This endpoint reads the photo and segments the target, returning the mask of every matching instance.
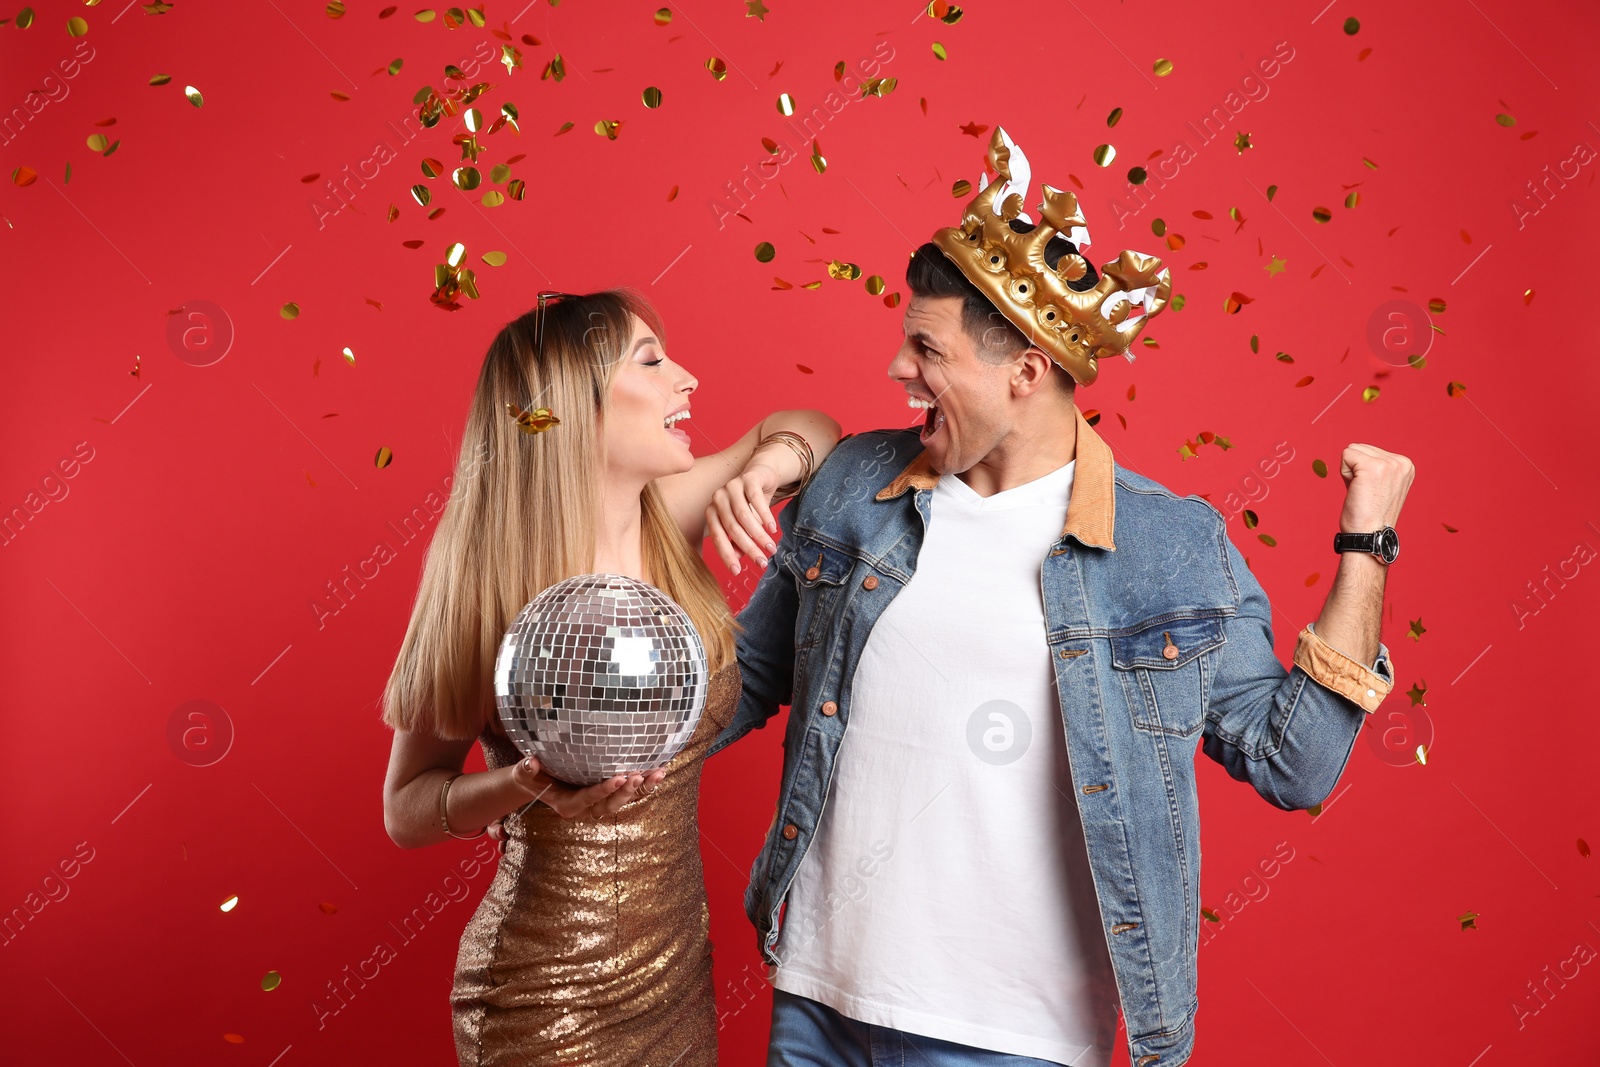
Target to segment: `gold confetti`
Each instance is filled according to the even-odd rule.
[[[1169,303],[1173,311],[1178,312],[1182,311],[1186,303],[1186,297],[1182,294],[1176,294]]]
[[[88,25],[87,20],[76,16],[68,19],[67,24],[67,31],[71,37],[80,37],[85,35],[88,31]]]
[[[420,206],[427,207],[431,198],[431,192],[427,186],[420,184],[411,187],[411,193]]]
[[[1419,679],[1407,692],[1411,706],[1426,706],[1425,698],[1427,691],[1425,681]]]
[[[392,451],[387,447],[380,447],[377,451],[374,461],[377,469],[383,469],[390,465],[392,461]]]
[[[184,91],[185,95],[191,104],[197,108],[203,107],[203,97],[200,91],[195,87],[191,85],[186,85]]]
[[[32,7],[26,7],[21,10],[16,18],[16,25],[18,29],[25,29],[30,27],[34,20],[34,13]]]
[[[942,61],[947,59],[947,51],[944,45],[935,41],[932,45],[932,51],[935,58]]]
[[[1348,17],[1343,24],[1343,31],[1348,35],[1354,35],[1359,31],[1360,25],[1359,20],[1354,17]]]
[[[231,912],[237,906],[239,899],[237,895],[232,895],[223,901],[220,905],[220,910],[225,913]]]
[[[424,9],[416,12],[414,16],[417,22],[426,23],[433,21],[437,13],[430,9]]]
[[[456,168],[452,173],[452,181],[459,188],[465,191],[477,188],[481,181],[481,175],[477,168],[470,166]]]
[[[438,159],[431,157],[426,157],[420,161],[420,167],[425,177],[431,178],[435,178],[441,175],[444,170],[444,165]]]
[[[1173,64],[1169,59],[1161,58],[1155,61],[1152,67],[1153,72],[1158,76],[1164,77],[1171,73],[1173,69]]]
[[[1275,547],[1277,543],[1274,538],[1267,534],[1259,534],[1258,538],[1262,543],[1268,547]]]
[[[764,15],[769,11],[760,0],[745,0],[745,5],[747,9],[746,17],[756,17],[759,21],[764,22]]]
[[[1440,298],[1432,298],[1428,304],[1428,309],[1431,313],[1438,314],[1443,314],[1446,310],[1446,301]]]
[[[1424,744],[1420,744],[1416,747],[1415,754],[1415,760],[1418,765],[1426,766],[1429,748]]]
[[[387,71],[392,76],[397,75],[402,67],[404,62],[403,58],[397,58],[389,64]]]
[[[1107,127],[1114,127],[1123,115],[1123,108],[1117,106],[1109,114],[1106,120]]]
[[[782,114],[786,116],[792,116],[795,108],[795,103],[791,95],[787,93],[781,93],[777,99],[776,104],[777,110]]]
[[[1266,192],[1266,196],[1269,202],[1273,199],[1278,188],[1277,184],[1272,184],[1267,187]]]
[[[1242,513],[1243,523],[1247,529],[1254,529],[1258,524],[1258,516],[1253,510],[1245,509]]]
[[[1164,236],[1166,232],[1166,225],[1163,219],[1158,217],[1152,221],[1152,232],[1157,236]]]
[[[872,275],[867,278],[865,284],[866,291],[871,295],[877,296],[881,294],[885,287],[885,282],[882,276],[878,275]]]
[[[355,355],[349,346],[342,348],[341,353],[346,358],[347,362],[353,365],[355,361]]]
[[[1379,397],[1380,389],[1378,386],[1367,386],[1362,393],[1362,398],[1364,402],[1370,403],[1374,401]]]
[[[1535,292],[1532,288],[1525,290],[1523,297],[1525,306],[1529,305],[1534,297]]]
[[[1513,116],[1503,113],[1495,114],[1495,121],[1503,127],[1510,127],[1516,124],[1516,120]]]
[[[514,419],[519,429],[525,434],[537,434],[545,432],[554,426],[559,425],[561,420],[552,413],[550,409],[541,407],[528,411],[523,410],[515,403],[507,402],[508,412]]]
[[[1114,160],[1116,151],[1113,145],[1107,144],[1101,144],[1094,149],[1093,156],[1094,162],[1101,167],[1107,167]]]
[[[280,309],[280,315],[287,320],[293,320],[297,318],[300,312],[299,304],[292,302],[287,302]]]
[[[340,0],[332,0],[326,6],[325,11],[328,17],[336,19],[342,17],[346,12],[345,4]]]
[[[757,244],[754,251],[755,257],[760,262],[766,263],[772,261],[775,256],[775,249],[772,243],[763,241]]]
[[[901,299],[901,294],[898,292],[893,292],[883,297],[883,301],[886,307],[891,308],[897,307]]]
[[[37,172],[26,166],[19,166],[13,170],[12,175],[13,184],[19,187],[25,187],[34,183],[37,179]]]
[[[1207,921],[1216,923],[1221,921],[1220,916],[1214,911],[1207,907],[1202,907],[1201,910],[1202,917]]]
[[[152,86],[158,86],[170,83],[171,79],[171,75],[167,74],[158,74],[151,77],[148,84]]]
[[[959,179],[953,183],[951,191],[953,197],[957,198],[966,197],[971,191],[972,187],[971,182],[965,179]]]
[[[1469,910],[1457,918],[1463,931],[1469,929],[1477,929],[1475,921],[1480,914]]]
[[[670,24],[673,17],[673,13],[670,8],[662,7],[654,13],[653,20],[657,26],[666,26]]]
[[[1351,191],[1347,196],[1344,202],[1344,206],[1348,209],[1355,208],[1359,202],[1359,192],[1355,191]]]
[[[552,79],[557,82],[562,81],[566,75],[563,57],[558,53],[547,63],[541,74],[541,80]]]
[[[484,263],[492,267],[498,267],[504,265],[507,261],[507,254],[502,251],[495,250],[484,253],[481,258]]]
[[[1326,463],[1321,459],[1314,459],[1312,463],[1312,468],[1317,477],[1322,478],[1326,478],[1328,473],[1328,468]]]
[[[1307,813],[1314,818],[1320,815],[1323,809],[1323,803],[1319,803],[1309,808],[1305,809]]]
[[[721,58],[713,57],[706,60],[704,65],[716,80],[720,82],[726,79],[727,75],[727,68],[725,63]]]
[[[1312,211],[1313,219],[1319,223],[1326,223],[1331,220],[1332,214],[1328,208],[1319,206]]]
[[[277,989],[281,983],[281,974],[275,970],[269,970],[262,978],[260,983],[261,987],[264,991],[271,991]]]
[[[1233,143],[1239,155],[1245,150],[1253,147],[1251,140],[1252,135],[1248,132],[1241,131],[1236,136]]]
[[[1144,183],[1147,177],[1147,173],[1144,167],[1135,166],[1128,171],[1128,180],[1131,184],[1140,185]]]
[[[1451,398],[1464,395],[1466,391],[1466,387],[1463,382],[1453,381],[1447,384],[1447,396]]]
[[[815,170],[820,174],[825,172],[827,166],[827,162],[824,156],[822,155],[817,141],[813,139],[810,161]]]
[[[660,107],[662,102],[662,91],[657,87],[651,86],[644,89],[642,95],[642,101],[645,107],[653,109]]]
[[[832,260],[827,267],[830,277],[838,280],[853,280],[860,277],[861,269],[855,264]]]

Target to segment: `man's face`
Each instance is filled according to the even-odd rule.
[[[986,457],[1010,430],[1010,378],[1015,367],[1011,360],[994,366],[979,359],[973,342],[962,326],[960,297],[911,297],[903,321],[905,340],[888,367],[888,375],[909,393],[908,405],[928,408],[920,437],[934,468],[942,473],[962,473]]]

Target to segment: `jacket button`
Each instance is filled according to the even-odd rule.
[[[1176,646],[1169,644],[1163,648],[1162,654],[1164,658],[1169,660],[1176,659],[1180,653]]]
[[[863,587],[868,590],[872,590],[876,588],[878,584],[878,578],[874,575],[868,575],[863,581]]]
[[[1052,550],[1051,555],[1054,556],[1062,554],[1068,550],[1063,547],[1061,548],[1057,548]]]
[[[782,832],[785,839],[793,840],[798,834],[798,828],[793,824],[786,824]]]
[[[814,580],[819,576],[820,572],[819,568],[815,565],[811,566],[805,573],[808,580]]]
[[[834,716],[837,712],[837,703],[831,700],[824,703],[821,707],[822,714],[826,716]]]

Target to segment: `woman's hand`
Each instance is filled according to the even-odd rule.
[[[618,775],[591,786],[575,787],[552,778],[543,770],[535,757],[527,756],[512,768],[512,780],[529,795],[528,805],[541,801],[564,818],[594,818],[615,812],[633,800],[653,792],[666,773],[663,767],[644,774]],[[500,851],[504,853],[506,833],[505,820],[525,810],[526,805],[487,826],[488,836],[499,842]]]
[[[765,569],[770,554],[776,551],[774,540],[778,535],[778,526],[768,503],[779,485],[777,472],[761,462],[752,462],[738,475],[716,490],[706,510],[706,527],[718,555],[735,575],[742,569],[737,555],[741,552]]]

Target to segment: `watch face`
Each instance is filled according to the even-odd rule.
[[[1386,527],[1378,534],[1378,545],[1381,556],[1386,563],[1391,563],[1398,557],[1399,545],[1397,534],[1392,527]]]

